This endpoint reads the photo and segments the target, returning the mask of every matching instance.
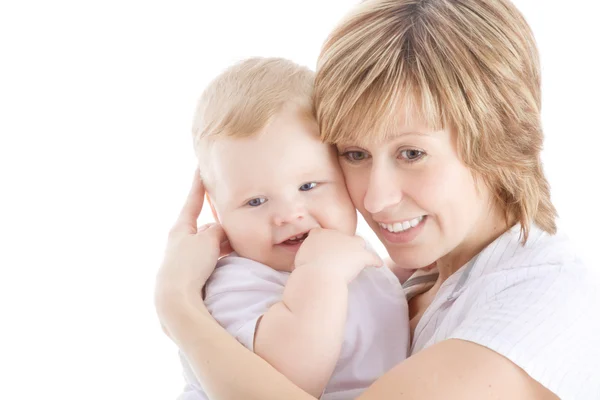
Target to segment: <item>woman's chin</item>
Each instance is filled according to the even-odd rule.
[[[390,257],[394,262],[397,268],[409,270],[424,269],[430,269],[434,267],[437,260],[431,253],[425,254],[417,248],[387,248]]]

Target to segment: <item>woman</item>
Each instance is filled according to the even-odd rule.
[[[493,398],[588,399],[600,397],[599,350],[595,343],[598,330],[592,318],[595,299],[587,272],[562,235],[556,234],[555,213],[541,165],[540,84],[538,57],[533,37],[523,17],[508,0],[378,0],[362,2],[332,33],[320,55],[315,91],[315,104],[323,140],[336,145],[352,201],[400,267],[412,269],[435,265],[429,272],[417,274],[406,282],[412,329],[412,356],[384,375],[360,399],[408,398],[483,399]],[[157,285],[156,305],[165,330],[187,356],[208,394],[217,399],[312,399],[258,357],[243,348],[212,319],[197,295],[216,263],[224,234],[216,224],[196,230],[196,220],[202,207],[203,190],[198,178],[172,234]],[[399,232],[394,223],[419,217],[422,221],[410,230]]]

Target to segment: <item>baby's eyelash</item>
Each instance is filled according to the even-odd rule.
[[[262,198],[258,197],[260,198],[254,198],[249,200],[244,204],[251,207],[257,207],[267,202],[267,200],[266,198]],[[258,200],[258,202],[255,201]]]

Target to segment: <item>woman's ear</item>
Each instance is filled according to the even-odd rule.
[[[220,221],[216,210],[211,199],[209,194],[207,192],[206,194],[206,198],[211,210],[213,217],[216,220],[214,221],[220,224]]]

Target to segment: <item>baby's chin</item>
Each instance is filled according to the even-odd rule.
[[[291,272],[294,267],[295,253],[291,254],[280,254],[282,252],[274,251],[267,255],[267,257],[262,257],[242,252],[239,252],[233,249],[237,256],[250,259],[257,262],[267,266],[277,271],[286,272]]]
[[[292,272],[294,268],[293,263],[289,264],[290,263],[286,264],[274,265],[270,265],[268,266],[275,270],[281,272],[285,272],[290,273]]]
[[[281,258],[274,260],[270,260],[258,261],[276,271],[285,272],[291,272],[294,268],[294,257],[291,258],[285,257],[287,259],[283,260]]]

